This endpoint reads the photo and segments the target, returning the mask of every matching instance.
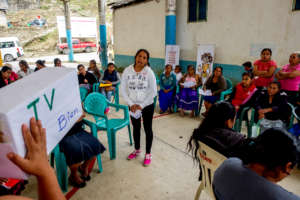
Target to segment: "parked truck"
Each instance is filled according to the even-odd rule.
[[[72,42],[72,47],[74,52],[87,52],[87,53],[91,52],[96,49],[96,43],[92,42],[82,42],[78,39],[73,39]],[[57,44],[57,49],[59,53],[67,54],[69,53],[68,44],[66,43],[61,43]]]

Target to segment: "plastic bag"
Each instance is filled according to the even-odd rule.
[[[261,133],[265,131],[266,129],[273,128],[279,128],[286,129],[286,127],[284,123],[282,122],[284,121],[278,120],[274,120],[262,119],[260,123],[260,131]]]

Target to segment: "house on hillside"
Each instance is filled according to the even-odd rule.
[[[230,76],[239,78],[242,63],[249,60],[253,61],[259,58],[261,48],[269,47],[274,51],[273,58],[279,66],[288,63],[288,59],[291,52],[300,50],[300,28],[299,24],[300,20],[300,0],[228,0],[224,1],[210,0],[120,0],[116,2],[108,4],[113,9],[114,41],[115,62],[119,66],[126,66],[133,62],[133,57],[136,51],[140,48],[144,48],[150,51],[151,58],[150,63],[154,69],[162,69],[164,65],[165,51],[165,46],[168,42],[168,34],[175,34],[175,38],[174,43],[180,46],[180,63],[183,67],[189,64],[196,64],[197,45],[202,44],[215,44],[215,63],[224,67],[225,74],[231,72]],[[167,27],[168,15],[167,6],[169,1],[173,1],[176,7],[174,11],[175,18],[173,33],[168,32],[171,27]]]
[[[8,5],[7,0],[0,0],[0,27],[3,26],[7,26],[7,23],[6,12],[8,9]]]

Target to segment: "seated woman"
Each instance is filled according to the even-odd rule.
[[[111,86],[107,87],[101,88],[101,93],[109,100],[107,101],[111,101],[111,97],[114,91],[117,84],[120,83],[120,79],[121,80],[119,75],[115,68],[115,66],[113,63],[109,63],[106,70],[105,69],[104,76],[101,78],[100,83],[111,84]]]
[[[171,107],[173,104],[173,100],[174,94],[173,96],[174,88],[176,88],[176,78],[175,74],[171,73],[172,71],[172,65],[169,65],[169,64],[165,66],[165,71],[160,77],[160,83],[159,100],[160,112],[161,114],[169,110],[170,113],[171,111]]]
[[[3,66],[0,72],[0,88],[1,88],[9,84],[10,82],[9,78],[11,74],[12,71],[10,67],[6,66]]]
[[[19,63],[19,65],[20,69],[17,73],[20,79],[21,78],[22,78],[34,72],[34,70],[30,69],[29,65],[28,64],[25,60],[21,60]]]
[[[287,93],[289,102],[295,105],[296,103],[296,99],[298,94],[300,81],[300,52],[296,52],[291,54],[289,60],[289,64],[285,65],[276,75],[276,77],[279,81],[281,83],[282,89],[283,91]]]
[[[90,60],[89,64],[88,71],[94,75],[96,77],[97,81],[99,81],[101,77],[101,74],[98,68],[95,60]]]
[[[187,74],[185,74],[179,82],[180,88],[181,86],[180,92],[177,96],[177,105],[179,109],[181,117],[182,116],[184,116],[184,110],[191,110],[191,115],[189,116],[194,117],[195,112],[194,111],[198,109],[199,99],[198,93],[197,90],[200,85],[201,87],[201,81],[202,83],[200,76],[195,73],[195,69],[193,65],[189,65],[187,69]]]
[[[229,200],[237,199],[246,200],[300,200],[300,197],[297,196],[287,191],[276,183],[280,181],[289,175],[296,164],[299,154],[295,140],[288,133],[283,130],[270,128],[251,141],[244,147],[244,155],[240,158],[230,158],[224,161],[222,165],[215,172],[213,180],[213,188],[216,199]]]
[[[204,143],[217,151],[227,157],[235,156],[239,156],[239,151],[245,142],[245,136],[241,134],[236,132],[232,128],[234,123],[235,113],[235,108],[230,102],[223,101],[213,105],[200,125],[197,129],[194,129],[193,133],[188,143],[189,150],[193,152],[193,157],[197,162],[201,162],[197,156],[198,154],[199,145],[198,140]],[[201,170],[200,175],[201,177]]]
[[[46,67],[46,64],[45,66],[46,61],[44,60],[37,60],[36,63],[36,68],[34,69],[34,73],[35,72],[41,69]]]
[[[80,64],[77,66],[78,72],[78,79],[80,87],[83,87],[90,91],[92,88],[94,83],[97,83],[97,81],[94,75],[91,73],[87,71],[86,70],[84,65]]]
[[[59,143],[61,151],[65,154],[67,165],[69,166],[71,173],[69,180],[70,184],[76,187],[83,187],[86,185],[85,181],[89,181],[90,179],[88,168],[92,160],[99,154],[104,152],[105,148],[99,141],[99,140],[87,132],[82,128],[82,120],[86,115],[82,115],[80,119],[77,122],[67,134]],[[81,174],[81,177],[78,173],[78,170]]]
[[[256,123],[258,120],[263,118],[271,120],[280,120],[286,123],[288,122],[290,114],[290,110],[287,104],[287,96],[285,93],[281,93],[280,91],[281,87],[279,82],[274,81],[269,84],[267,90],[268,91],[262,90],[255,103],[255,115],[254,119]]]
[[[250,98],[255,91],[256,91],[256,87],[253,83],[252,81],[253,75],[248,72],[244,72],[242,75],[242,82],[236,85],[233,89],[233,91],[231,95],[229,100],[234,106],[237,112],[239,110],[240,106],[241,105],[246,102],[248,98]]]
[[[220,96],[221,92],[225,90],[227,86],[226,81],[222,74],[223,72],[223,68],[219,66],[218,66],[213,70],[213,74],[207,80],[204,85],[203,90],[211,90],[212,95],[210,96],[204,96],[204,103],[206,110],[206,112],[202,113],[202,114],[205,118],[210,108],[214,103],[220,99]]]

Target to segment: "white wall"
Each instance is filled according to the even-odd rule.
[[[216,62],[226,64],[241,64],[245,61],[249,60],[253,61],[259,57],[254,57],[250,56],[250,45],[267,43],[277,47],[273,59],[277,62],[279,66],[288,63],[289,54],[296,50],[300,51],[300,11],[292,11],[292,0],[212,0],[208,0],[207,21],[192,23],[187,23],[188,11],[188,0],[177,0],[177,42],[181,47],[181,59],[188,60],[196,60],[196,46],[201,43],[206,44],[216,44]]]
[[[117,9],[114,10],[113,21],[114,25],[114,48],[115,54],[130,55],[135,55],[136,51],[141,48],[147,49],[150,53],[150,57],[160,58],[164,58],[165,44],[165,0],[161,0],[158,4],[156,1],[150,1],[148,2],[135,4],[130,6]]]

